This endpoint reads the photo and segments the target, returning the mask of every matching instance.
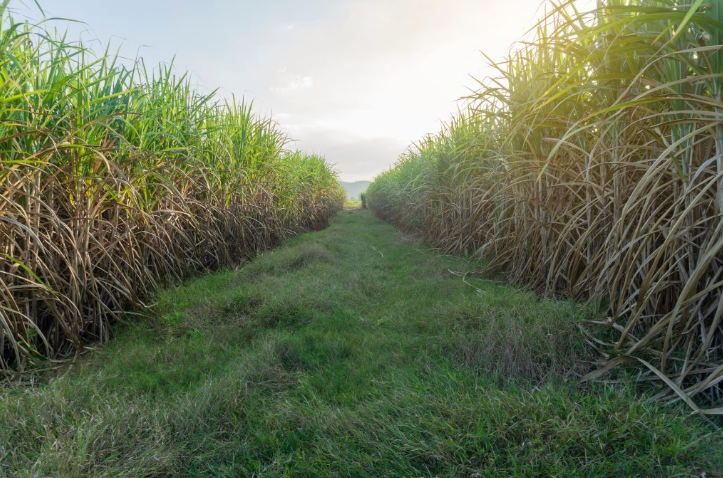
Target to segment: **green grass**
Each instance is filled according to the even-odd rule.
[[[575,325],[589,313],[574,303],[541,299],[530,293],[479,279],[458,277],[478,266],[464,259],[436,255],[364,211],[345,211],[324,231],[301,235],[240,269],[199,278],[159,295],[153,317],[120,327],[115,340],[58,372],[41,376],[40,384],[6,387],[0,391],[0,476],[281,476],[308,477],[365,476],[701,476],[721,476],[720,436],[682,409],[665,409],[645,402],[625,387],[582,386],[575,379],[591,356]]]
[[[362,201],[359,199],[351,199],[347,198],[345,201],[344,206],[346,208],[361,208],[362,206]]]

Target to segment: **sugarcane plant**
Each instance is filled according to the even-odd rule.
[[[497,74],[481,82],[478,91],[467,99],[464,108],[441,132],[414,144],[393,168],[377,177],[368,190],[368,206],[382,217],[424,237],[428,243],[445,251],[474,254],[484,258],[490,270],[548,295],[590,301],[605,315],[584,324],[591,343],[600,351],[602,362],[586,377],[593,380],[631,367],[661,385],[657,399],[685,402],[701,413],[722,414],[723,409],[709,406],[720,402],[723,377],[723,220],[723,134],[721,91],[723,83],[722,2],[647,0],[601,0],[591,9],[585,1],[546,2],[546,14],[527,39],[514,46],[507,58],[490,64]]]
[[[112,324],[132,309],[142,307],[159,284],[176,281],[194,272],[235,266],[292,234],[325,226],[330,216],[342,207],[344,194],[333,169],[323,158],[287,151],[287,137],[273,120],[256,115],[251,104],[233,98],[225,100],[195,91],[187,74],[177,74],[173,64],[150,69],[141,59],[129,64],[107,50],[97,55],[82,44],[68,41],[67,35],[50,30],[46,21],[35,24],[16,22],[9,13],[9,0],[0,5],[0,296],[0,373],[13,374],[30,365],[61,358],[89,343],[109,340]]]

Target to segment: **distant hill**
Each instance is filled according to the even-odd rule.
[[[347,192],[347,196],[351,199],[359,199],[361,193],[365,191],[371,183],[370,181],[357,181],[355,182],[341,182],[342,185]]]

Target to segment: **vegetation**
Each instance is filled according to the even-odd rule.
[[[533,38],[497,66],[501,77],[483,84],[466,109],[438,134],[423,139],[352,203],[324,158],[285,151],[286,137],[273,120],[257,116],[244,101],[220,101],[196,91],[170,67],[147,68],[141,60],[129,65],[109,53],[99,56],[40,25],[20,24],[7,16],[7,0],[0,7],[0,373],[17,378],[0,384],[0,476],[491,476],[720,476],[723,470],[719,431],[706,418],[659,400],[684,401],[702,413],[723,414],[723,409],[697,407],[719,402],[723,377],[723,223],[723,204],[722,7],[695,0],[686,7],[651,1],[607,0],[592,12],[579,12],[573,0],[554,5]],[[585,381],[623,363],[642,364],[641,382],[662,381],[667,390]],[[485,268],[546,294],[590,301],[557,300],[482,277]],[[454,256],[440,256],[363,210],[367,205],[378,215]],[[117,339],[93,353],[70,355],[89,343],[107,341],[113,329]],[[608,364],[595,369],[601,353]],[[600,320],[600,305],[610,316]]]
[[[295,233],[326,226],[329,217],[341,207],[344,194],[332,169],[322,158],[283,151],[287,139],[274,122],[254,115],[249,104],[233,100],[222,102],[193,90],[186,75],[176,76],[171,65],[151,70],[140,60],[128,68],[114,55],[98,56],[39,25],[21,24],[8,17],[8,0],[0,6],[0,325],[0,373],[23,369],[30,358],[35,363],[56,357],[89,342],[108,340],[111,325],[122,312],[143,303],[159,282],[175,281],[195,271],[213,270],[238,264]]]
[[[665,385],[657,399],[684,400],[692,407],[720,403],[723,374],[723,251],[723,126],[721,92],[723,81],[723,8],[718,0],[705,5],[702,1],[604,0],[589,12],[572,0],[548,4],[549,14],[536,26],[529,41],[519,44],[506,60],[493,64],[499,76],[482,82],[462,112],[437,134],[425,138],[409,150],[392,169],[377,177],[368,192],[368,206],[381,217],[425,239],[426,243],[446,252],[474,254],[508,279],[550,295],[590,300],[608,310],[606,318],[586,321],[591,341],[607,359],[606,365],[588,377],[593,378],[619,364],[638,365],[643,381],[652,380]],[[723,408],[708,408],[705,413],[722,414]]]
[[[35,386],[4,387],[0,404],[0,476],[291,476],[295,477],[380,476],[454,477],[459,476],[715,476],[721,472],[720,434],[683,410],[645,403],[623,385],[581,386],[574,376],[587,370],[591,352],[576,325],[591,313],[579,304],[538,298],[535,294],[465,275],[480,265],[460,258],[438,256],[364,211],[343,211],[326,230],[296,237],[239,269],[194,279],[158,295],[154,316],[124,324],[110,345],[78,359],[72,368],[36,377]]]

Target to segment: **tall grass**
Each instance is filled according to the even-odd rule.
[[[379,176],[368,190],[368,204],[378,215],[424,237],[431,244],[446,251],[478,254],[514,282],[530,286],[548,294],[595,300],[608,306],[609,318],[587,326],[606,328],[615,339],[611,342],[599,338],[610,334],[591,334],[591,342],[606,354],[607,362],[591,379],[622,363],[637,364],[649,378],[665,385],[658,398],[685,401],[694,407],[720,401],[723,376],[723,160],[723,104],[720,97],[723,80],[723,7],[719,1],[704,5],[702,1],[601,0],[593,10],[582,10],[582,3],[572,0],[546,3],[547,15],[505,60],[493,64],[498,74],[482,82],[464,110],[437,134],[425,138],[411,148],[392,169]],[[723,409],[708,409],[704,412],[722,414]]]
[[[176,76],[171,65],[151,70],[141,60],[129,68],[107,52],[99,56],[40,25],[19,24],[9,14],[7,0],[0,7],[0,357],[0,371],[22,370],[29,360],[51,359],[88,342],[108,340],[111,325],[123,311],[143,303],[159,282],[176,280],[191,273],[235,265],[296,232],[324,227],[343,202],[344,194],[333,171],[322,158],[285,152],[286,137],[272,120],[254,115],[250,105],[234,100],[222,102],[193,90],[187,75]]]

